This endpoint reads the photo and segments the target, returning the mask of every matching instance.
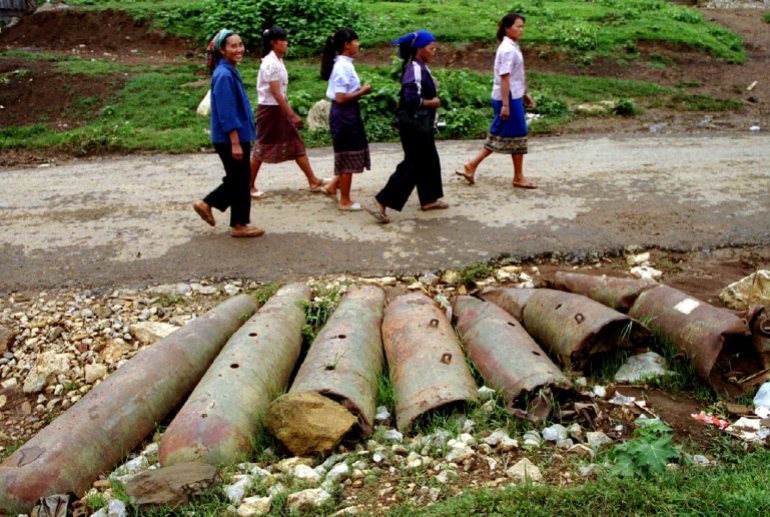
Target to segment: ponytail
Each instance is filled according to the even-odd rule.
[[[398,45],[398,54],[402,59],[402,75],[406,68],[409,63],[414,59],[416,55],[417,49],[413,47],[411,41],[406,41],[408,42],[403,42]]]
[[[333,37],[329,36],[326,40],[321,64],[320,75],[323,80],[328,80],[330,79],[336,54]]]
[[[352,28],[344,28],[335,32],[334,35],[327,38],[324,50],[321,67],[321,79],[328,80],[331,76],[336,55],[342,54],[346,44],[360,38]]]

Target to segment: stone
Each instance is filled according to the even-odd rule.
[[[330,469],[326,476],[325,480],[334,483],[336,483],[345,479],[350,475],[350,468],[347,464],[343,462],[336,465]]]
[[[474,452],[469,445],[461,442],[456,442],[450,446],[449,450],[445,457],[446,461],[453,463],[461,463],[466,460],[474,456]]]
[[[102,359],[108,364],[112,364],[118,361],[122,358],[123,354],[132,350],[132,347],[121,338],[111,340],[102,351],[101,354]]]
[[[240,504],[245,496],[246,490],[253,486],[254,480],[251,476],[245,475],[233,476],[234,483],[225,486],[224,491],[225,495],[232,504]]]
[[[317,471],[310,467],[306,465],[298,465],[291,471],[291,475],[297,479],[305,482],[317,485],[320,481],[321,477]]]
[[[275,469],[283,473],[289,473],[293,471],[297,466],[301,465],[305,465],[309,467],[313,466],[314,462],[311,458],[299,457],[293,457],[282,460],[275,464]]]
[[[232,284],[226,284],[223,288],[224,292],[229,296],[233,296],[237,295],[240,291],[241,290],[239,287]]]
[[[555,444],[557,448],[566,449],[570,449],[574,444],[573,440],[571,438],[567,438],[562,440],[558,440]]]
[[[401,442],[403,439],[403,434],[395,429],[389,429],[383,433],[383,439],[390,441]]]
[[[307,489],[289,495],[286,502],[287,508],[292,511],[299,512],[316,508],[321,506],[331,499],[331,495],[323,489]]]
[[[583,444],[576,444],[569,448],[568,452],[576,455],[586,459],[592,459],[596,456],[594,450],[587,446]]]
[[[629,357],[616,373],[614,377],[615,381],[621,383],[634,383],[667,375],[665,359],[657,353],[651,351]]]
[[[16,334],[9,328],[3,325],[0,325],[0,355],[2,355],[8,351],[11,347],[16,336]]]
[[[272,503],[272,497],[263,497],[255,496],[243,499],[242,503],[237,510],[237,515],[240,517],[253,517],[265,515],[271,511]]]
[[[214,466],[202,463],[183,463],[172,466],[141,472],[131,477],[125,484],[126,492],[131,499],[132,503],[142,509],[146,509],[156,506],[167,505],[171,506],[184,505],[188,503],[190,497],[212,487],[219,485],[221,481]]]
[[[508,433],[503,430],[498,429],[494,431],[488,436],[482,439],[483,443],[485,443],[495,448],[504,438],[508,437]]]
[[[461,283],[462,277],[460,273],[456,271],[452,270],[448,270],[444,272],[441,278],[442,282],[449,285],[455,285]]]
[[[389,420],[391,415],[387,407],[383,406],[378,406],[376,409],[375,418],[375,422],[382,423]]]
[[[706,467],[711,465],[711,461],[706,457],[703,455],[697,454],[692,456],[692,460],[694,465],[702,467]]]
[[[15,391],[18,385],[18,382],[16,378],[11,378],[5,380],[0,383],[0,387],[1,387],[8,390]]]
[[[321,130],[328,131],[331,106],[331,102],[325,98],[315,103],[309,110],[307,116],[307,126],[310,131]]]
[[[130,326],[130,335],[142,345],[150,345],[158,341],[176,331],[179,327],[167,323],[159,322],[146,321],[142,322],[138,322]]]
[[[559,424],[555,424],[542,430],[542,436],[545,441],[556,442],[567,439],[568,434],[567,429],[563,426]]]
[[[273,401],[268,408],[265,419],[265,426],[289,451],[298,456],[304,456],[312,454],[328,455],[357,422],[357,418],[340,404],[315,392],[305,392],[303,393],[287,393]]]
[[[107,375],[107,366],[99,363],[94,364],[89,364],[85,366],[85,381],[87,384],[91,384],[103,378]]]
[[[22,389],[24,393],[35,393],[44,389],[50,379],[54,379],[58,375],[68,372],[70,362],[73,358],[73,354],[65,353],[58,354],[50,351],[41,353],[35,361],[30,371],[27,375]]]
[[[593,450],[597,450],[599,448],[603,445],[612,443],[612,439],[610,438],[604,433],[600,431],[590,432],[586,433],[586,440],[588,444]]]
[[[578,467],[578,472],[581,477],[590,477],[594,476],[598,473],[599,469],[598,465],[593,463],[586,466],[582,466]]]
[[[595,385],[592,390],[592,395],[599,398],[606,398],[607,394],[607,392],[605,387],[600,385]]]
[[[479,400],[488,400],[492,399],[495,395],[495,390],[486,386],[481,386],[477,391]]]
[[[568,434],[573,440],[577,441],[581,441],[584,435],[582,427],[576,422],[570,425],[567,429]]]
[[[513,466],[506,471],[506,474],[517,483],[528,483],[537,484],[543,482],[543,477],[539,468],[535,465],[527,458],[523,458]]]
[[[109,501],[107,509],[107,513],[108,517],[127,517],[127,510],[126,506],[124,502],[118,499],[114,499]]]
[[[517,440],[506,436],[498,444],[496,450],[501,453],[508,452],[519,447],[519,444]]]

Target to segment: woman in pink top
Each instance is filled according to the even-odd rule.
[[[252,197],[260,197],[264,194],[256,189],[255,181],[262,163],[278,163],[294,159],[306,176],[310,190],[314,192],[322,192],[325,182],[314,174],[306,153],[305,147],[298,130],[303,124],[302,120],[290,106],[286,97],[288,74],[283,62],[283,58],[288,49],[287,31],[278,27],[273,27],[263,32],[262,60],[257,79],[258,102],[257,119],[257,141],[251,156],[251,177],[250,188]]]
[[[494,83],[492,93],[492,102],[494,116],[485,145],[474,159],[464,165],[464,172],[455,172],[471,185],[475,183],[475,172],[480,163],[494,152],[512,155],[514,171],[512,186],[521,188],[534,189],[538,186],[523,177],[523,158],[527,151],[527,139],[528,131],[524,112],[524,108],[534,108],[535,102],[527,92],[523,57],[517,43],[524,33],[524,17],[517,13],[509,13],[502,18],[498,25],[497,38],[499,44],[496,54],[494,69]]]

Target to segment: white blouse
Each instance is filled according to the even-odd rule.
[[[334,101],[337,93],[352,93],[360,89],[361,85],[360,81],[353,64],[353,59],[348,56],[340,55],[336,57],[328,85],[326,93],[327,98]]]
[[[278,105],[277,101],[270,90],[270,82],[279,81],[281,93],[285,98],[288,84],[288,73],[284,65],[282,60],[277,57],[272,50],[268,55],[263,58],[261,62],[257,80],[258,103],[261,105]]]
[[[523,97],[526,90],[526,85],[523,56],[517,44],[510,37],[505,36],[497,49],[494,66],[494,82],[491,96],[493,100],[503,101],[500,89],[501,81],[502,76],[509,75],[509,81],[511,98],[516,99]]]

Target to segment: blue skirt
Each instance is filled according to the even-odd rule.
[[[491,101],[494,112],[494,118],[490,128],[488,137],[484,147],[493,152],[508,154],[527,154],[527,139],[528,131],[525,116],[523,102],[523,98],[509,99],[510,106],[508,119],[504,121],[500,116],[501,109],[503,104],[501,100],[493,100]]]

